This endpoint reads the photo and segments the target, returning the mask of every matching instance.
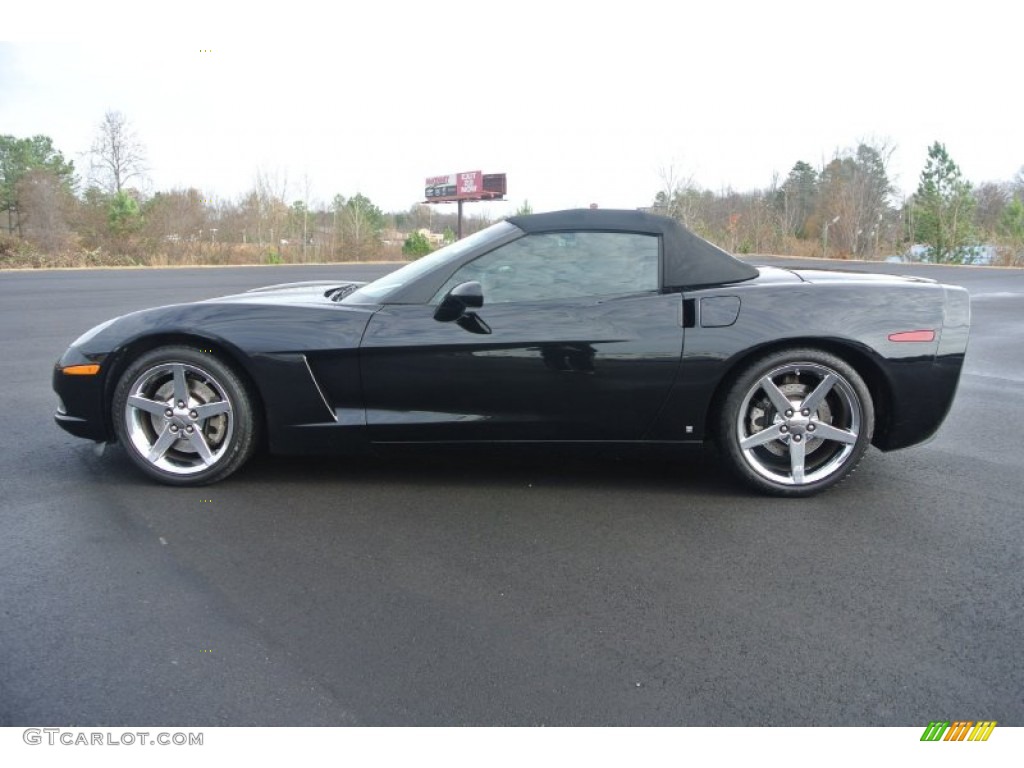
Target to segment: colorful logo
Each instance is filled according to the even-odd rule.
[[[996,721],[941,721],[931,721],[926,728],[920,740],[925,741],[987,741],[997,724]]]

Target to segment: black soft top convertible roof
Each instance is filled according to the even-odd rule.
[[[693,288],[748,280],[758,276],[757,268],[743,262],[688,230],[674,219],[633,210],[593,209],[575,209],[523,216],[510,217],[508,221],[528,233],[589,230],[594,231],[643,233],[662,236],[664,246],[664,285],[668,288]]]

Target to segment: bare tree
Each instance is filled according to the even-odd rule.
[[[1014,196],[1024,202],[1024,165],[1018,171],[1010,185],[1010,187]]]
[[[975,194],[977,205],[975,212],[975,223],[984,232],[996,232],[1006,207],[1013,198],[1012,186],[1008,183],[990,182],[985,182],[976,187]]]
[[[888,178],[887,167],[894,148],[885,141],[864,140],[854,149],[850,148],[836,153],[832,161],[823,168],[819,177],[820,199],[819,213],[821,218],[823,249],[825,239],[829,238],[839,252],[860,257],[874,257],[878,249],[887,214],[890,210],[889,197],[892,192],[892,186]]]
[[[209,210],[205,204],[202,192],[194,188],[158,192],[146,205],[144,233],[151,241],[153,247],[165,248],[172,252],[178,250],[179,245],[199,239],[204,230],[209,230]]]
[[[309,219],[310,198],[312,185],[308,173],[304,173],[302,183],[303,196],[302,201],[302,260],[304,263],[308,261],[308,252],[307,250],[310,238],[309,233],[310,224]]]
[[[243,220],[243,242],[253,241],[262,246],[269,245],[276,251],[285,235],[288,216],[288,207],[285,202],[288,187],[287,174],[260,168],[257,169],[253,188],[244,196],[240,204],[240,210]]]
[[[142,181],[146,172],[145,149],[132,129],[128,120],[120,111],[107,111],[102,122],[91,150],[91,174],[93,181],[111,194],[120,194],[131,179]]]
[[[653,208],[657,213],[675,218],[690,228],[698,229],[700,190],[694,182],[692,174],[684,176],[673,163],[661,167],[659,171],[662,187],[656,195]]]
[[[74,204],[74,198],[56,174],[46,169],[37,168],[29,171],[21,178],[17,186],[21,214],[24,219],[23,233],[25,238],[47,253],[56,253],[68,246],[75,238],[67,221]]]

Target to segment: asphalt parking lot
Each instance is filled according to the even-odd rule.
[[[957,401],[935,441],[888,455],[871,449],[854,477],[830,493],[806,501],[767,500],[739,488],[719,468],[713,454],[500,452],[488,455],[415,452],[360,460],[258,458],[225,483],[198,490],[165,488],[143,479],[116,446],[102,456],[52,424],[51,366],[69,342],[88,327],[116,314],[172,301],[204,298],[270,283],[338,277],[367,280],[389,269],[379,265],[163,270],[0,272],[3,447],[0,464],[0,725],[889,725],[922,726],[935,719],[989,719],[1024,726],[1024,271],[881,264],[873,269],[929,276],[966,286],[972,295],[973,333]]]

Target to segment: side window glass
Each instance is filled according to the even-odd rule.
[[[629,233],[567,232],[528,235],[482,256],[460,268],[445,284],[434,298],[436,302],[456,285],[470,280],[481,282],[486,304],[529,301],[537,301],[650,292],[658,290],[659,240],[658,236]]]

